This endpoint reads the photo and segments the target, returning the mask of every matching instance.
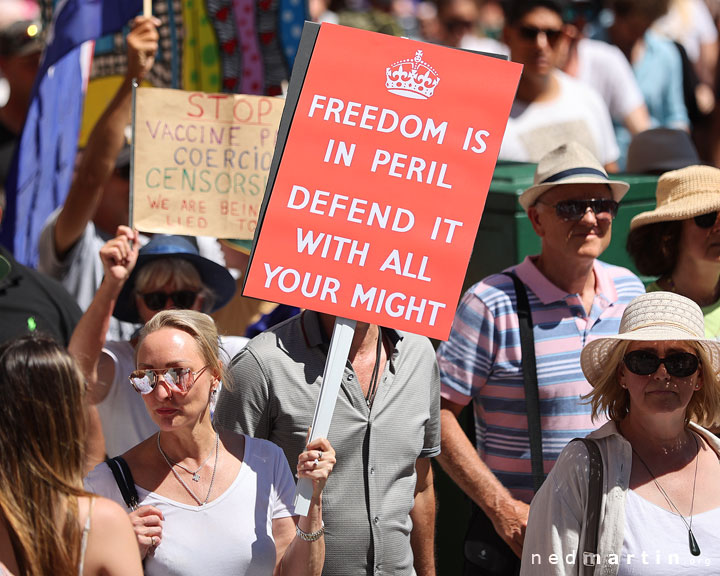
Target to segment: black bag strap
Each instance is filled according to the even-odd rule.
[[[512,272],[503,273],[512,279],[516,293],[517,309],[521,347],[521,361],[524,383],[529,437],[531,453],[531,461],[534,489],[536,493],[545,479],[543,463],[542,440],[536,360],[533,331],[533,324],[529,300],[525,286],[519,278]]]
[[[131,471],[123,457],[119,456],[118,457],[106,459],[106,463],[112,472],[124,501],[131,512],[139,507],[139,498]]]
[[[576,561],[580,568],[579,575],[581,576],[585,573],[591,573],[597,561],[597,548],[602,500],[603,470],[603,464],[601,452],[596,442],[588,438],[577,438],[572,441],[580,441],[585,445],[589,458],[588,495],[588,499],[585,517],[585,535]]]

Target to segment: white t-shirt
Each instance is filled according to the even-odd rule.
[[[688,530],[679,516],[641,497],[632,490],[628,490],[625,502],[625,526],[623,546],[619,564],[618,576],[677,576],[681,574],[701,574],[708,575],[720,573],[720,549],[717,529],[720,524],[720,508],[693,515],[692,529],[701,552],[700,556],[692,556],[689,547]]]
[[[619,124],[623,124],[625,116],[644,104],[644,100],[629,62],[617,46],[598,40],[583,38],[578,43],[578,72],[577,79],[595,89],[604,101],[613,120]]]
[[[114,380],[106,398],[97,405],[105,439],[107,455],[111,457],[121,455],[159,430],[147,411],[142,395],[136,392],[127,378],[135,368],[134,349],[128,340],[119,342],[107,342],[102,352],[112,360],[115,368]],[[224,366],[229,367],[231,360],[247,342],[248,338],[232,336],[221,337],[221,359]]]
[[[599,94],[590,87],[556,69],[553,73],[558,82],[560,90],[557,97],[549,101],[527,103],[516,99],[513,105],[498,159],[523,162],[538,162],[542,156],[564,143],[571,141],[576,141],[588,148],[603,165],[615,162],[619,156],[619,151],[608,110]]]
[[[145,576],[272,576],[276,558],[275,542],[272,533],[272,519],[293,516],[292,502],[295,486],[287,461],[282,450],[271,442],[245,436],[245,451],[242,465],[236,479],[224,493],[204,506],[195,506],[177,502],[136,485],[141,505],[153,505],[162,511],[164,518],[162,542],[144,562]],[[121,493],[107,464],[101,463],[85,479],[86,490],[113,500],[125,507]]]

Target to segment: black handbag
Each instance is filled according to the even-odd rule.
[[[139,506],[139,498],[131,471],[124,458],[119,456],[114,458],[109,458],[105,461],[112,472],[121,494],[126,505],[130,511],[136,510]]]

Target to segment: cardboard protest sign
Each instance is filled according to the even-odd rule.
[[[137,88],[136,95],[134,134],[133,196],[133,223],[140,231],[250,239],[254,234],[275,146],[284,100],[278,98],[225,94],[211,94],[155,88]]]
[[[327,24],[318,27],[306,24],[279,135],[285,148],[276,154],[243,294],[444,339],[450,329],[471,250],[521,72],[521,65],[473,53]]]

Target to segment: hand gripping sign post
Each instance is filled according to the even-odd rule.
[[[337,317],[310,439],[327,435],[356,320],[442,339],[447,339],[521,70],[521,65],[482,55],[333,25],[306,23],[288,94],[243,294],[314,310]],[[312,490],[310,483],[299,482],[296,494],[296,513],[306,514]]]
[[[139,230],[160,233],[214,236],[220,238],[249,239],[253,238],[275,146],[284,100],[279,98],[225,94],[212,94],[155,88],[135,88],[133,92],[133,154],[131,191],[132,222]]]

